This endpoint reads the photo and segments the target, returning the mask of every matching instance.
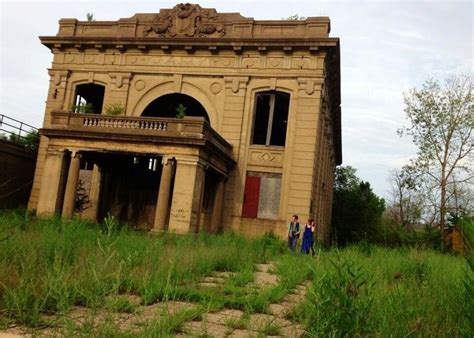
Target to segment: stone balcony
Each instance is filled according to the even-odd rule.
[[[203,117],[186,117],[182,119],[170,118],[144,117],[116,116],[93,114],[73,113],[69,111],[61,111],[57,110],[51,112],[51,119],[48,127],[41,129],[41,134],[50,137],[69,137],[85,139],[96,139],[165,144],[197,146],[204,146],[208,151],[212,151],[233,162],[232,157],[232,146],[213,129]]]

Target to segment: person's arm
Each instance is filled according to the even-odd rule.
[[[300,233],[300,226],[298,222],[296,224],[297,232],[295,232],[295,235],[299,235]]]

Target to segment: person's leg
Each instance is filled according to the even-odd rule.
[[[291,249],[293,253],[295,252],[297,244],[297,237],[292,236],[294,237],[292,237]]]

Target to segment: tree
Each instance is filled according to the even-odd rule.
[[[94,14],[92,13],[86,13],[86,17],[88,22],[90,22],[95,21],[94,16]]]
[[[0,139],[8,141],[20,146],[21,146],[29,150],[36,151],[39,145],[40,136],[38,131],[37,130],[33,130],[25,134],[24,136],[11,133],[8,137],[5,133],[0,133]]]
[[[423,202],[418,193],[413,179],[406,170],[393,170],[390,175],[390,181],[392,185],[392,189],[391,193],[392,197],[391,205],[388,206],[389,217],[398,224],[407,229],[420,221],[422,212]]]
[[[433,180],[439,190],[439,224],[442,232],[445,226],[447,210],[448,186],[452,184],[470,181],[473,177],[473,171],[472,166],[469,162],[473,155],[474,145],[474,138],[473,92],[472,80],[470,76],[463,75],[449,78],[442,84],[436,80],[428,80],[423,84],[421,89],[413,89],[404,95],[406,117],[410,125],[399,130],[399,134],[411,136],[413,142],[418,148],[417,157],[411,161],[408,169],[422,180]],[[453,180],[457,172],[457,180]]]
[[[466,218],[470,218],[474,216],[474,192],[472,188],[472,184],[464,182],[459,182],[453,174],[452,183],[447,186],[447,212],[449,216],[447,218],[451,225],[457,225],[461,220]]]
[[[385,209],[385,201],[377,196],[372,190],[369,183],[361,180],[356,176],[356,169],[350,166],[336,168],[336,173],[334,187],[332,222],[332,237],[340,244],[359,241],[363,239],[371,239],[376,237],[381,221],[382,214]]]

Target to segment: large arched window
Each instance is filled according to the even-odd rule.
[[[187,116],[204,117],[209,122],[209,118],[207,113],[203,106],[198,101],[192,97],[184,94],[176,93],[161,96],[150,103],[145,109],[142,114],[142,116],[147,116],[171,118]]]
[[[76,86],[76,93],[73,111],[79,113],[93,113],[100,114],[102,111],[103,103],[104,99],[105,87],[101,85],[95,84],[81,84]]]
[[[255,114],[252,141],[252,144],[266,145],[285,146],[290,95],[283,92],[273,91],[257,92],[255,99]]]

